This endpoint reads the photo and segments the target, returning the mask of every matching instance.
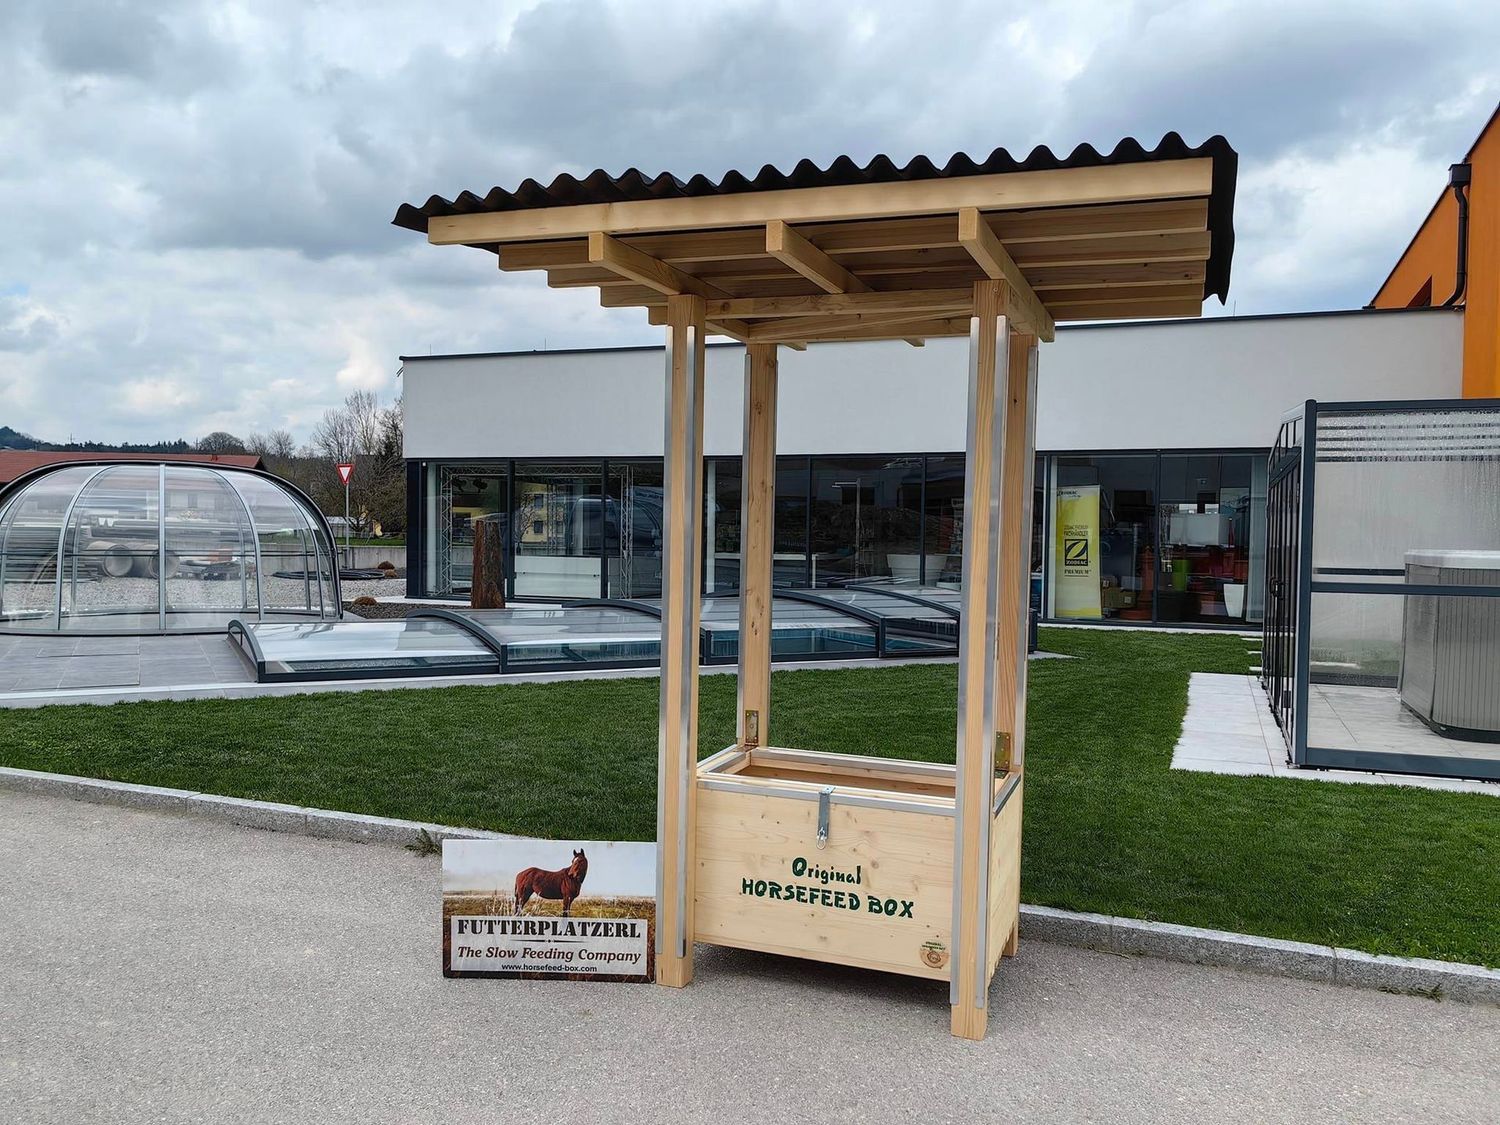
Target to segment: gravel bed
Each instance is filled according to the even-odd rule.
[[[447,602],[427,603],[383,602],[373,605],[356,605],[351,601],[344,601],[344,607],[346,614],[373,620],[387,620],[404,619],[413,611],[420,609],[441,608],[447,609],[462,608],[462,603]]]
[[[76,602],[72,583],[64,581],[64,607],[78,613],[130,610],[156,612],[158,585],[155,578],[125,577],[78,581],[76,588]],[[191,578],[169,578],[166,583],[168,604],[174,611],[220,611],[231,614],[245,611],[244,597],[247,593],[252,613],[257,594],[253,577],[242,587],[241,580],[207,581]],[[260,588],[267,607],[305,608],[318,606],[319,585],[315,578],[310,585],[300,578],[278,578],[267,572],[263,577]],[[56,584],[51,579],[40,582],[6,582],[0,594],[0,604],[12,611],[31,609],[52,612],[56,599]],[[346,601],[362,596],[382,597],[401,596],[406,591],[404,581],[392,578],[342,582],[341,592]]]

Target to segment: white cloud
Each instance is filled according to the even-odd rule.
[[[46,437],[142,440],[287,427],[300,435],[354,387],[394,396],[399,354],[651,342],[657,337],[634,312],[602,310],[588,291],[550,290],[534,276],[499,274],[486,253],[436,248],[388,224],[397,203],[603,167],[714,174],[811,158],[931,155],[1091,143],[1106,149],[1127,133],[1149,143],[1171,128],[1195,142],[1222,131],[1241,152],[1233,300],[1243,314],[1366,302],[1499,96],[1500,6],[1429,2],[1415,21],[1404,3],[1083,2],[1049,6],[982,0],[811,5],[797,0],[669,1],[642,20],[640,0],[523,0],[430,12],[395,0],[241,3],[177,0],[136,7],[100,0],[13,0],[0,6],[0,213],[9,216],[0,253],[0,422]]]
[[[0,352],[27,352],[41,349],[58,337],[63,327],[63,319],[39,303],[24,296],[0,296]]]
[[[147,378],[126,382],[121,389],[121,398],[123,409],[131,413],[159,419],[168,414],[177,414],[197,402],[199,396],[195,390],[169,378]]]

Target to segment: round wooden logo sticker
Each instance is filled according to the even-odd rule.
[[[949,952],[944,944],[934,941],[922,944],[920,957],[924,964],[934,969],[944,968],[949,962]]]

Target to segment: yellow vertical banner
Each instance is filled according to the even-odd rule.
[[[1102,618],[1099,565],[1100,525],[1100,490],[1098,485],[1058,487],[1056,491],[1055,523],[1056,533],[1053,555],[1052,580],[1055,616],[1061,618]]]

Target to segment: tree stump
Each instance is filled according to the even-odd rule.
[[[474,534],[470,607],[478,609],[505,608],[505,570],[507,521],[503,515],[491,515],[474,520]]]

